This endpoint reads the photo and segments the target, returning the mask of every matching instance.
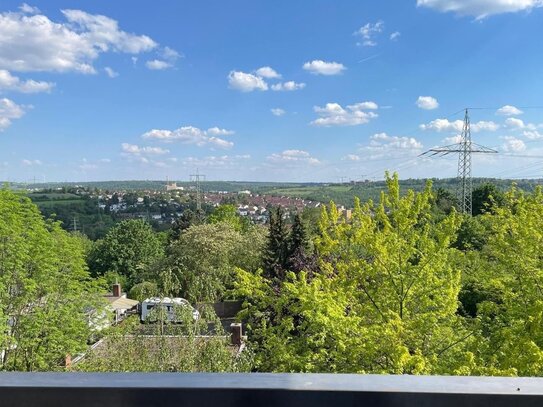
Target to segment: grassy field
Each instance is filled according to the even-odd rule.
[[[84,205],[84,201],[81,199],[51,199],[53,200],[43,201],[34,201],[34,202],[37,206],[41,208],[52,207],[56,207],[60,205],[70,205],[75,204]]]
[[[352,186],[348,185],[331,185],[329,186],[312,186],[287,188],[283,188],[271,189],[269,192],[275,195],[286,195],[296,197],[306,197],[316,193],[344,193],[352,190]]]
[[[68,193],[32,193],[27,196],[35,202],[41,201],[60,200],[73,200],[77,199],[78,200],[82,198],[76,194]]]

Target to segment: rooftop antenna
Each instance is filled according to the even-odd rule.
[[[459,154],[458,165],[458,173],[457,196],[461,213],[465,214],[472,215],[472,176],[471,172],[472,168],[472,161],[471,157],[473,153],[492,154],[498,153],[492,149],[472,142],[471,137],[470,121],[468,108],[466,107],[462,132],[460,141],[456,144],[433,148],[421,154],[421,156],[427,156],[432,157],[436,155],[442,157],[451,154]]]
[[[196,174],[191,174],[190,177],[191,182],[195,182],[196,184],[196,200],[197,212],[201,211],[202,204],[201,189],[201,180],[205,181],[205,177],[207,177],[203,174],[200,174],[198,169],[197,168]]]

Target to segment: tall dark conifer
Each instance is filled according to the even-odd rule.
[[[289,241],[287,232],[283,217],[284,213],[280,206],[270,211],[270,220],[268,241],[264,257],[264,271],[267,278],[276,278],[282,280],[284,277],[284,273],[286,268],[289,255]]]
[[[287,268],[291,271],[298,272],[302,270],[306,254],[307,244],[307,235],[305,229],[305,227],[299,214],[295,214],[294,220],[289,238],[289,250],[287,262]]]

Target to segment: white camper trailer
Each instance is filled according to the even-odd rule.
[[[154,298],[149,298],[142,302],[141,307],[141,321],[143,322],[147,320],[152,311],[156,307],[162,307],[166,314],[166,319],[171,322],[176,322],[177,320],[176,308],[184,307],[188,307],[192,315],[194,320],[199,319],[199,312],[195,308],[194,309],[186,299],[180,298],[176,298],[162,297],[164,298],[152,297]]]

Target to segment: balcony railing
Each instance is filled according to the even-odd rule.
[[[245,406],[295,406],[299,407],[388,406],[446,407],[453,406],[528,407],[543,406],[543,379],[531,378],[452,377],[306,374],[249,374],[113,373],[0,373],[0,406],[67,406],[74,407],[146,406],[214,407]]]

